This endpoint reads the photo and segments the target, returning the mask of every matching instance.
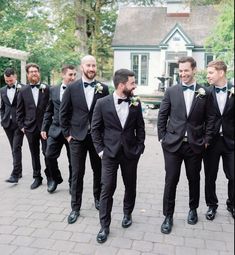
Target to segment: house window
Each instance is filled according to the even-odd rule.
[[[205,67],[207,67],[208,63],[214,60],[214,56],[211,54],[206,53],[205,56]]]
[[[147,86],[148,84],[148,69],[149,55],[147,54],[133,54],[131,55],[132,63],[132,70],[135,74],[136,84],[144,86]]]

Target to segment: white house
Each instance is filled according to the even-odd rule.
[[[165,82],[165,86],[170,86],[176,82],[178,69],[177,60],[182,56],[191,56],[195,58],[199,70],[204,70],[209,61],[213,60],[213,56],[204,49],[205,40],[211,33],[215,25],[218,13],[214,6],[190,6],[185,4],[185,1],[172,0],[167,2],[166,7],[124,7],[120,9],[119,13],[112,45],[114,52],[114,71],[121,68],[126,68],[132,70],[136,73],[136,78],[138,86],[137,94],[155,94],[159,88],[160,81],[157,77],[165,76],[170,78]]]

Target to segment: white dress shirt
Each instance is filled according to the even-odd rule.
[[[39,89],[36,87],[32,88],[31,88],[34,100],[36,107],[38,103],[39,93]]]
[[[123,128],[124,128],[129,112],[129,103],[127,102],[123,102],[120,104],[118,104],[118,99],[124,99],[126,98],[121,98],[120,95],[119,97],[115,91],[113,94],[115,107],[117,112],[117,114],[121,123],[122,127]]]
[[[223,115],[224,110],[227,98],[227,89],[225,92],[221,91],[218,93],[216,93],[216,97],[219,108],[221,115]],[[220,128],[220,133],[222,133],[222,124]],[[221,88],[219,89],[223,88],[223,87],[219,87],[215,86],[217,88]],[[227,83],[226,86],[223,86],[226,87],[227,87]]]
[[[67,87],[65,84],[62,84],[60,88],[60,101],[62,101],[63,95],[65,91],[65,90]],[[64,88],[65,86],[66,88]]]
[[[12,89],[8,89],[7,87],[7,96],[11,104],[12,104],[15,96],[16,88],[10,88]],[[17,86],[17,82],[13,85],[15,85],[15,87]]]
[[[90,110],[93,100],[94,96],[95,88],[94,88],[90,86],[86,86],[88,87],[83,86],[86,100],[89,111]],[[86,82],[88,81],[82,80],[84,85],[84,82]],[[90,83],[91,81],[87,82]]]

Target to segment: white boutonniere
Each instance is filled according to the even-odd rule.
[[[103,90],[103,86],[99,83],[97,83],[95,87],[95,94],[99,93],[102,94]]]
[[[140,102],[140,98],[138,96],[134,96],[130,98],[130,103],[129,107],[133,106],[136,107],[138,106]]]
[[[206,92],[204,88],[200,88],[196,91],[194,92],[198,95],[195,97],[201,97],[201,98],[205,96],[206,94]]]
[[[232,88],[229,90],[229,94],[230,92],[229,98],[234,95],[234,87],[230,87]]]
[[[45,88],[46,90],[46,85],[45,84],[41,84],[39,88],[41,91],[42,89],[42,93],[44,93]]]
[[[20,84],[17,84],[16,87],[16,91],[19,92],[22,87]]]

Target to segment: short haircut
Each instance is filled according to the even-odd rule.
[[[77,69],[76,68],[75,66],[70,64],[65,64],[67,65],[63,65],[61,69],[61,71],[64,75],[66,73],[68,69],[73,70]]]
[[[197,65],[195,59],[191,57],[187,57],[189,56],[185,57],[181,57],[178,61],[178,64],[183,63],[189,62],[191,64],[191,68],[193,69],[196,68]]]
[[[16,71],[12,68],[6,68],[4,72],[4,74],[6,77],[10,77],[12,75],[16,75]]]
[[[224,61],[220,60],[214,60],[210,62],[209,62],[207,66],[208,67],[213,67],[217,70],[223,70],[226,74],[227,70],[227,66]]]
[[[40,69],[39,65],[38,65],[34,63],[29,63],[26,65],[26,69],[25,67],[27,74],[30,67],[34,67],[37,68],[37,69],[40,73]]]
[[[135,75],[135,73],[134,72],[127,69],[120,69],[116,71],[113,78],[113,82],[116,89],[120,83],[124,83],[124,84],[128,81],[129,77],[134,77]]]

